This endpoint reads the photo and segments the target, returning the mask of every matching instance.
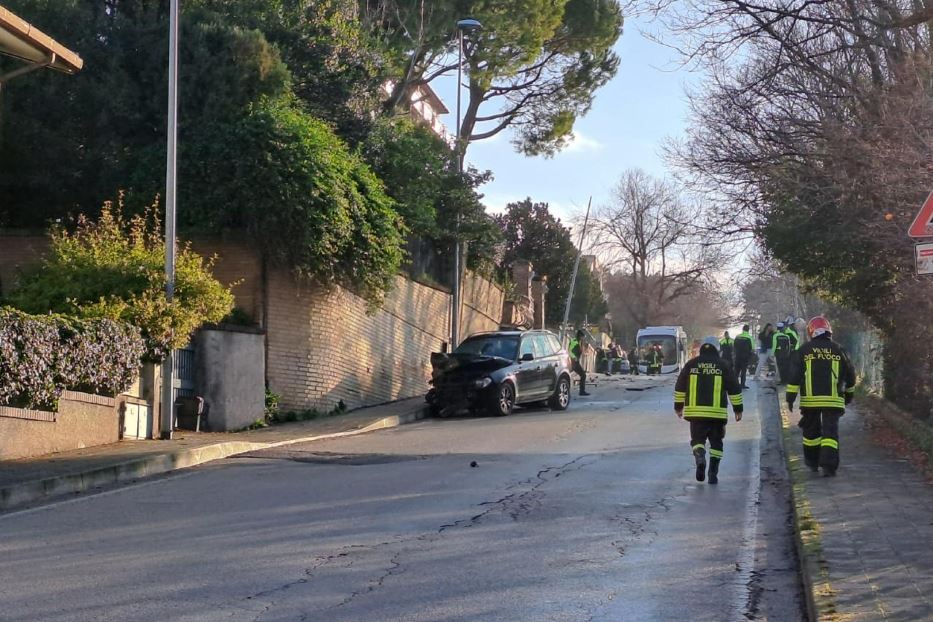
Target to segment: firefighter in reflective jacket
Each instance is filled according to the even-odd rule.
[[[800,338],[797,333],[791,321],[784,324],[785,326],[784,333],[786,334],[789,340],[790,344],[790,350],[793,352],[799,349],[801,345]]]
[[[706,444],[709,440],[709,484],[717,484],[719,465],[723,455],[723,443],[728,415],[726,400],[731,402],[736,421],[742,421],[743,401],[741,389],[736,380],[731,367],[719,356],[719,340],[714,337],[708,337],[703,340],[698,357],[689,360],[677,378],[674,394],[674,408],[678,417],[685,419],[690,423],[690,441],[696,465],[696,481],[704,481],[706,468]]]
[[[662,356],[660,345],[654,345],[649,351],[646,357],[647,371],[647,375],[656,375],[661,374],[663,359],[663,354]]]
[[[772,338],[772,350],[774,353],[778,369],[778,384],[787,384],[791,371],[791,342],[784,329],[784,323],[777,323],[777,329]]]
[[[747,389],[746,382],[747,369],[754,349],[754,341],[752,337],[749,333],[749,324],[743,325],[742,332],[734,339],[735,370],[738,381],[742,389]]]
[[[852,400],[856,380],[854,368],[843,348],[832,340],[832,328],[824,317],[815,317],[808,323],[807,332],[811,339],[796,352],[792,375],[786,389],[786,400],[791,411],[799,392],[801,419],[799,424],[803,432],[803,450],[806,464],[813,472],[822,467],[825,476],[835,475],[839,462],[839,447],[838,424],[846,406]]]

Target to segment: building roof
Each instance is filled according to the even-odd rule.
[[[445,106],[443,102],[434,90],[427,84],[420,84],[417,88],[417,93],[421,96],[418,98],[413,98],[413,101],[418,101],[423,100],[427,101],[437,114],[445,114],[449,113],[449,109]]]
[[[67,73],[74,73],[81,69],[84,62],[78,54],[66,48],[24,20],[0,5],[0,54],[8,55],[30,63],[39,64],[49,63],[50,68]]]

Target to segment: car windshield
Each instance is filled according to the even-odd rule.
[[[457,354],[472,354],[504,358],[510,360],[515,360],[516,358],[519,340],[518,336],[513,336],[492,335],[490,336],[479,336],[470,338],[463,342],[454,352]]]
[[[663,365],[676,365],[678,361],[676,343],[676,338],[672,335],[645,335],[638,338],[638,344],[640,352],[640,359],[644,361],[649,350],[653,349],[656,345],[660,345],[663,357]]]

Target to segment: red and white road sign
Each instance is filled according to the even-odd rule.
[[[920,238],[933,237],[933,192],[930,193],[913,222],[908,231],[908,236],[914,238]]]
[[[933,274],[933,242],[927,242],[923,243],[915,244],[916,262],[917,271],[918,275],[926,275]]]

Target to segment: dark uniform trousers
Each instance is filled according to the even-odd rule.
[[[749,359],[745,357],[740,358],[736,356],[736,367],[735,371],[739,384],[744,387],[746,384],[746,377]]]
[[[791,375],[791,352],[785,349],[775,352],[775,357],[778,369],[779,383],[783,384],[787,384]]]
[[[726,423],[726,419],[700,418],[690,420],[691,449],[695,450],[699,448],[705,448],[707,440],[709,441],[711,457],[721,459],[723,454]]]
[[[844,410],[835,408],[802,408],[800,410],[802,416],[798,425],[802,429],[804,457],[807,465],[814,468],[819,466],[834,470],[839,466],[839,418],[844,414]]]
[[[572,371],[579,375],[579,385],[581,393],[585,391],[586,383],[586,372],[579,360],[573,357],[572,362]]]

